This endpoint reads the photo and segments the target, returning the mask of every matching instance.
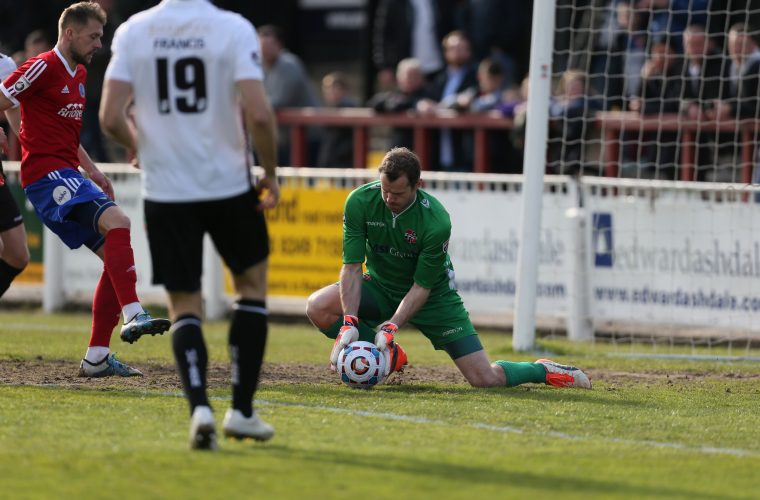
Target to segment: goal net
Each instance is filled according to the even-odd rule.
[[[557,0],[556,12],[546,173],[580,176],[580,205],[586,218],[587,274],[581,290],[585,313],[598,338],[620,341],[645,338],[657,343],[725,344],[738,346],[760,341],[760,207],[754,183],[758,182],[757,125],[760,114],[760,3],[751,1],[667,0]]]

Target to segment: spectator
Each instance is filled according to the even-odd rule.
[[[550,120],[548,162],[550,172],[558,174],[577,174],[582,173],[583,145],[587,129],[584,118],[600,107],[596,99],[588,96],[587,91],[587,77],[585,73],[579,70],[571,69],[563,73],[560,83],[559,90],[556,97],[552,98],[549,109],[549,116]]]
[[[419,102],[417,108],[421,113],[433,114],[442,109],[461,109],[457,96],[466,90],[477,86],[476,71],[472,63],[470,41],[462,31],[453,31],[444,38],[442,43],[446,65],[445,71],[438,75],[429,87],[429,93],[432,99],[424,99]],[[472,171],[473,164],[472,131],[440,129],[438,145],[437,170],[452,171]]]
[[[353,129],[349,127],[327,127],[324,131],[318,157],[317,166],[322,167],[331,167],[348,168],[353,166]],[[356,102],[350,95],[350,90],[347,76],[340,72],[333,72],[326,75],[322,81],[322,90],[324,103],[328,107],[337,108],[356,107]]]
[[[703,25],[691,24],[683,31],[683,41],[685,60],[683,67],[683,77],[684,81],[682,110],[688,118],[695,120],[714,115],[715,104],[726,97],[728,92],[729,68],[720,52],[711,44]],[[697,167],[697,180],[712,180],[716,177],[718,164],[716,143],[734,144],[734,134],[720,134],[716,132],[699,130],[696,135],[697,151],[696,157]]]
[[[728,106],[720,110],[723,117],[746,118],[757,118],[760,105],[760,67],[760,51],[756,37],[749,33],[744,23],[738,23],[731,26],[728,38],[728,52],[732,63],[730,75],[731,81]]]
[[[50,51],[53,47],[44,31],[40,30],[35,30],[30,32],[25,39],[24,48],[24,60],[27,60],[44,52]]]
[[[728,38],[728,52],[732,63],[730,92],[728,102],[723,104],[716,110],[716,114],[722,118],[747,119],[757,119],[760,115],[760,52],[757,39],[757,32],[751,33],[744,23],[738,23],[731,26]],[[751,179],[754,184],[760,183],[760,169],[756,162]],[[752,140],[757,143],[757,131]],[[760,198],[755,194],[755,201],[760,203]],[[735,178],[731,181],[737,182],[741,180]]]
[[[660,116],[666,113],[678,113],[680,109],[683,84],[683,80],[678,56],[672,46],[660,40],[653,44],[648,58],[641,72],[642,86],[640,97],[630,100],[630,110],[639,112],[643,115],[653,115]],[[677,132],[659,130],[655,132],[645,132],[640,158],[644,176],[675,180],[678,145],[677,142],[678,136]]]
[[[647,12],[635,9],[630,0],[621,0],[616,7],[616,19],[617,33],[614,37],[610,48],[611,58],[607,72],[610,76],[608,80],[608,88],[603,90],[609,100],[606,107],[612,107],[625,108],[628,100],[639,95],[641,88],[641,71],[647,59],[647,47],[648,39],[646,30],[648,19]]]
[[[291,107],[314,107],[319,106],[319,100],[315,89],[310,81],[303,64],[299,58],[287,50],[284,46],[279,28],[271,25],[264,25],[258,31],[261,47],[261,51],[264,73],[264,86],[268,97],[275,110]],[[278,138],[278,156],[281,164],[286,165],[290,164],[290,141],[288,128],[280,127]],[[319,147],[319,129],[310,128],[308,134],[310,164],[316,159],[316,152]]]
[[[427,93],[425,89],[425,79],[419,60],[412,58],[407,58],[399,62],[396,72],[397,89],[386,91],[378,93],[367,102],[367,106],[380,113],[397,113],[414,111],[419,101],[427,97]],[[413,150],[413,131],[409,128],[393,128],[391,134],[391,142],[390,147],[405,147]]]
[[[402,59],[411,57],[417,59],[426,78],[430,80],[443,69],[444,63],[438,41],[441,40],[450,27],[443,19],[443,10],[440,6],[440,2],[435,0],[380,0],[376,6],[372,38],[372,56],[381,90],[390,90],[393,86],[394,69]]]

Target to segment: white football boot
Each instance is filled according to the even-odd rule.
[[[266,441],[273,437],[275,430],[271,425],[261,420],[255,412],[248,419],[238,410],[230,408],[226,412],[223,423],[223,432],[226,437],[232,437],[238,439],[251,438],[258,441]]]
[[[197,406],[194,410],[191,419],[189,438],[189,444],[191,449],[208,450],[216,450],[217,444],[215,430],[215,419],[209,406]]]

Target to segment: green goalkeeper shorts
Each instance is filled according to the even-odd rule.
[[[454,359],[470,353],[482,350],[482,346],[459,294],[454,290],[448,290],[441,295],[430,298],[409,322],[423,333],[430,341],[435,349],[447,351]],[[362,296],[359,312],[359,318],[373,328],[392,317],[401,301],[390,296],[372,279],[366,274],[362,283]]]

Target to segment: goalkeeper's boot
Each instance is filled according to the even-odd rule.
[[[560,364],[547,359],[540,359],[535,362],[542,364],[546,371],[546,384],[562,388],[568,388],[572,387],[579,388],[591,389],[591,383],[587,375],[578,368],[572,366]]]
[[[404,368],[408,363],[408,358],[406,353],[399,343],[394,341],[393,346],[388,348],[389,354],[390,373],[397,372],[403,372]]]
[[[191,449],[208,450],[215,450],[217,447],[215,428],[215,420],[212,412],[209,406],[197,406],[194,410],[191,419],[189,438],[189,444]]]
[[[275,430],[271,425],[261,420],[255,412],[250,417],[246,418],[240,410],[231,408],[227,410],[223,423],[223,429],[225,437],[232,437],[238,439],[251,438],[258,441],[266,441],[273,437]]]
[[[152,318],[149,313],[144,311],[136,315],[128,322],[124,324],[121,330],[120,335],[121,340],[130,344],[138,340],[141,336],[149,334],[151,335],[162,334],[169,329],[171,325],[170,321],[166,319]]]
[[[111,354],[97,363],[91,363],[85,359],[81,360],[78,376],[81,377],[98,378],[112,376],[130,377],[135,376],[143,376],[142,372],[118,360],[115,354]]]

